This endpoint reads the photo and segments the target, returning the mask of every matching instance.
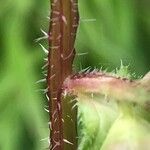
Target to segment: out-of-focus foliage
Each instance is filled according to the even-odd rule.
[[[40,141],[41,138],[45,138],[48,134],[47,115],[43,110],[44,104],[46,101],[45,96],[36,90],[44,87],[34,84],[38,79],[43,78],[41,68],[44,55],[40,50],[39,45],[33,41],[41,35],[40,28],[47,29],[48,25],[47,15],[49,14],[49,1],[31,0],[16,0],[12,1],[8,0],[1,0],[0,5],[0,82],[0,150],[39,150],[46,147],[44,141]],[[149,11],[149,0],[128,0],[124,1],[116,0],[79,0],[80,12],[80,27],[78,32],[76,45],[78,52],[87,52],[90,54],[83,56],[77,56],[76,61],[77,66],[81,65],[82,67],[91,66],[113,68],[120,65],[120,58],[127,64],[131,64],[133,70],[142,75],[150,69],[150,64],[149,60],[150,56],[149,43],[150,28]],[[93,22],[85,19],[96,19]]]
[[[44,56],[40,50],[40,47],[34,42],[35,38],[39,36],[40,32],[41,23],[45,24],[44,20],[48,11],[49,2],[46,3],[41,1],[31,0],[25,0],[21,1],[19,0],[11,1],[8,0],[4,1],[0,1],[0,55],[0,120],[0,150],[39,150],[47,148],[43,141],[39,141],[43,138],[46,138],[48,135],[48,119],[46,119],[47,115],[44,111],[44,95],[36,91],[43,87],[41,87],[36,85],[35,82],[43,76],[40,69],[42,64],[42,59]],[[45,9],[47,6],[47,10]]]
[[[120,60],[123,60],[123,64],[131,65],[133,71],[135,71],[140,75],[146,72],[150,69],[150,41],[150,16],[149,18],[150,10],[150,1],[148,0],[114,0],[80,0],[80,18],[81,16],[77,45],[78,50],[82,50],[84,52],[88,52],[89,54],[81,57],[80,60],[83,59],[85,60],[81,62],[84,67],[86,61],[86,66],[95,66],[99,67],[103,66],[111,70],[115,66],[120,66]]]

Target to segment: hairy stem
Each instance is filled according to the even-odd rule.
[[[72,74],[72,66],[75,54],[75,52],[74,45],[76,36],[76,32],[78,25],[79,16],[78,15],[78,9],[77,0],[51,0],[51,15],[50,19],[49,38],[49,44],[48,65],[47,81],[48,87],[48,93],[47,93],[50,100],[49,102],[49,106],[50,114],[49,112],[51,126],[50,127],[50,134],[51,144],[50,149],[54,150],[63,150],[64,148],[64,132],[63,128],[64,124],[63,117],[63,111],[64,111],[63,107],[65,104],[62,105],[62,100],[61,96],[62,90],[62,84],[68,75]]]

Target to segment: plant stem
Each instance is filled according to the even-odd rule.
[[[79,16],[78,15],[78,9],[77,0],[51,0],[51,15],[50,19],[49,38],[49,44],[48,65],[47,79],[48,89],[48,93],[47,93],[50,100],[49,102],[49,106],[50,114],[49,112],[51,126],[50,129],[50,140],[51,144],[50,149],[55,150],[63,150],[64,144],[64,139],[63,135],[65,131],[63,131],[63,122],[62,120],[63,116],[62,97],[61,99],[62,87],[63,82],[71,73],[72,75],[72,66],[75,54],[74,43],[75,43],[76,33],[78,25]]]

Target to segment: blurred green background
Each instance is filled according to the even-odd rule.
[[[41,28],[46,31],[48,30],[48,21],[47,17],[49,13],[49,1],[31,0],[1,0],[0,3],[0,79],[0,150],[40,150],[46,148],[47,144],[47,140],[40,140],[47,137],[48,137],[48,115],[44,110],[46,103],[45,95],[41,92],[38,91],[46,86],[39,84],[35,84],[35,82],[43,77],[41,68],[44,63],[43,60],[44,56],[39,45],[35,41],[35,39],[43,35],[40,31]],[[76,45],[77,53],[86,52],[89,54],[76,57],[75,66],[76,70],[90,66],[100,68],[108,68],[108,70],[112,70],[116,67],[120,66],[120,60],[122,60],[124,64],[130,64],[131,71],[136,73],[138,75],[143,75],[150,70],[150,11],[150,0],[79,0],[80,16],[80,26],[78,31]],[[46,41],[41,41],[42,44],[46,45]]]

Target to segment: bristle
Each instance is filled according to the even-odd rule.
[[[64,142],[68,144],[72,145],[74,144],[69,141],[65,139],[63,139]]]
[[[52,130],[52,126],[50,120],[48,123],[50,130]]]
[[[45,60],[47,63],[48,59],[49,58],[44,58],[44,62]]]
[[[88,52],[84,52],[86,53],[77,53],[76,56],[81,56],[88,55]]]
[[[61,54],[61,58],[64,60],[66,60],[70,58],[73,54],[74,52],[74,47],[68,56],[63,56],[65,55]]]
[[[39,42],[39,44],[44,52],[46,53],[44,54],[48,54],[48,50],[41,44]]]
[[[40,37],[36,39],[35,38],[35,42],[38,42],[42,40],[48,39],[48,36],[43,36],[41,37]]]
[[[41,31],[44,35],[48,37],[48,33],[41,29]]]
[[[49,140],[49,137],[47,137],[40,140],[41,141],[45,141]]]
[[[97,20],[94,18],[87,19],[81,18],[80,18],[80,21],[85,22],[95,22]]]
[[[72,106],[72,110],[76,108],[78,106],[78,102],[77,102]]]
[[[45,111],[49,113],[49,110],[45,108],[44,109]]]
[[[86,71],[91,69],[90,65],[89,67],[86,68],[81,70],[79,73],[80,74],[86,72]]]
[[[58,46],[50,46],[51,49],[56,49],[60,48],[60,45],[56,45]]]
[[[48,39],[49,35],[44,31],[41,29],[41,32],[45,35],[41,37],[40,37],[35,40],[35,42],[38,42],[42,40]]]
[[[62,14],[62,19],[65,24],[67,25],[67,21],[65,16],[63,15]]]
[[[45,95],[48,91],[48,88],[47,88],[43,90],[43,92]]]
[[[46,97],[49,102],[49,98],[47,94],[46,93]]]
[[[48,66],[48,62],[41,68],[44,69]]]
[[[36,84],[44,82],[46,82],[46,81],[45,77],[44,79],[41,79],[36,82]]]
[[[71,103],[77,102],[77,99],[75,98],[73,99],[72,99],[68,102]]]
[[[58,141],[59,142],[54,141],[55,143],[55,144],[52,149],[53,150],[58,146],[60,146],[60,142]]]

